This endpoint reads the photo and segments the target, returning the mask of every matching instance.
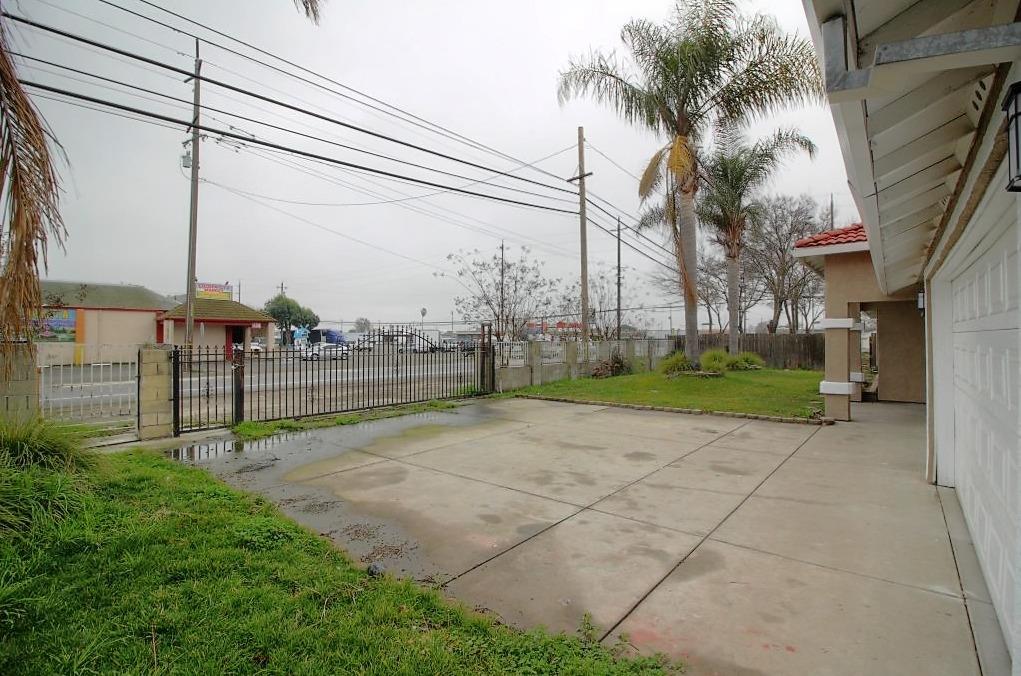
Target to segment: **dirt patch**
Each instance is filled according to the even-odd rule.
[[[370,563],[390,559],[401,558],[418,547],[405,542],[396,544],[388,543],[380,543],[375,546],[367,553],[361,557],[361,561],[365,563]]]
[[[374,526],[364,523],[355,523],[343,528],[340,532],[352,541],[367,541],[376,538],[382,527],[378,525]]]

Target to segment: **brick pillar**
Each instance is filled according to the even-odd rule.
[[[172,352],[168,349],[142,349],[139,354],[138,408],[139,414],[138,431],[140,440],[168,437],[173,435],[173,385]]]
[[[20,344],[14,346],[9,356],[0,355],[0,418],[15,421],[23,421],[39,416],[39,374],[36,367],[34,348]]]

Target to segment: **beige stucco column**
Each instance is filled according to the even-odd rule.
[[[252,331],[252,327],[249,325],[244,328],[243,350],[247,354],[251,353]]]
[[[853,323],[848,335],[849,380],[853,386],[849,401],[862,402],[862,384],[865,378],[862,371],[861,342],[862,327],[861,322],[861,308],[860,303],[848,303],[848,313]]]
[[[826,416],[837,420],[850,421],[850,401],[853,388],[850,382],[850,338],[853,319],[849,317],[837,317],[830,315],[820,322],[825,331],[825,368],[824,379],[820,384],[820,392],[824,398]]]

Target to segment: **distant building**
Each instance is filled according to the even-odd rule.
[[[69,281],[41,280],[43,312],[39,321],[38,348],[42,363],[87,363],[100,360],[98,346],[102,346],[102,360],[134,359],[139,345],[157,343],[157,317],[175,305],[172,300],[143,286],[132,284],[112,284]]]
[[[205,347],[222,347],[229,358],[235,344],[248,348],[253,340],[259,340],[267,349],[274,344],[274,320],[272,316],[232,300],[199,297],[195,301],[193,317],[194,322],[193,345]],[[178,345],[184,344],[186,305],[182,303],[161,315],[156,342]]]

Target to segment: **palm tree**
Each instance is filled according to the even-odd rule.
[[[42,304],[39,276],[40,261],[46,270],[48,244],[55,243],[62,248],[67,233],[59,208],[60,186],[51,145],[62,155],[63,151],[18,79],[17,68],[10,55],[7,26],[0,22],[0,200],[3,204],[3,221],[0,227],[0,357],[9,357],[18,341],[32,341],[33,323]],[[318,23],[324,0],[293,0],[295,6],[313,22]],[[0,379],[9,375],[11,359],[3,358]]]
[[[745,233],[747,226],[761,215],[761,204],[757,201],[758,193],[789,154],[802,150],[814,157],[815,146],[811,140],[794,130],[782,130],[750,145],[737,138],[728,138],[701,164],[700,175],[703,186],[696,209],[700,222],[711,229],[711,239],[723,248],[727,264],[727,300],[729,315],[729,350],[732,355],[738,353],[740,299],[739,295],[740,261],[745,241]]]
[[[695,194],[698,187],[699,151],[713,130],[732,130],[795,103],[822,99],[823,89],[814,49],[809,41],[781,31],[773,19],[759,15],[749,18],[738,15],[735,0],[695,0],[677,4],[673,18],[662,26],[645,20],[634,20],[623,27],[620,38],[629,52],[629,62],[620,61],[614,54],[595,53],[581,60],[572,60],[560,77],[559,96],[562,102],[584,94],[613,107],[626,121],[655,132],[666,143],[653,154],[639,184],[639,196],[647,201],[662,188],[664,195],[661,226],[666,228],[673,243],[685,304],[685,330],[688,338],[698,336],[698,308],[695,277],[697,268]],[[688,358],[697,358],[697,340],[685,340]]]

